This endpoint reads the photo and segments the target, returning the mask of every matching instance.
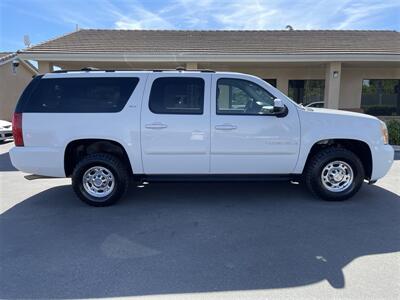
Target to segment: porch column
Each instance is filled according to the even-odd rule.
[[[340,86],[341,76],[341,62],[332,62],[327,64],[326,68],[325,81],[325,107],[327,108],[338,109],[339,107]]]
[[[53,71],[53,64],[51,62],[43,61],[38,61],[38,69],[40,74],[48,73]]]
[[[278,77],[277,80],[277,87],[280,91],[286,95],[288,95],[288,89],[289,81],[289,77],[285,77],[287,76],[283,77]]]
[[[186,69],[189,70],[195,70],[199,67],[198,66],[196,62],[187,62],[186,65]]]

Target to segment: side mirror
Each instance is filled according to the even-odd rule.
[[[274,114],[278,117],[283,117],[287,115],[288,111],[287,107],[284,104],[281,99],[274,99],[274,105],[273,110]]]

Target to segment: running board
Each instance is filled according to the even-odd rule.
[[[201,175],[169,174],[159,174],[155,175],[138,175],[134,177],[137,181],[160,182],[226,182],[253,181],[287,181],[291,180],[296,177],[294,174],[285,174],[281,175],[271,174],[273,175],[265,174],[215,174],[211,175],[207,174]]]
[[[39,175],[35,174],[31,174],[29,175],[25,175],[24,178],[31,181],[31,180],[42,179],[51,179],[60,178],[58,177],[54,177]]]

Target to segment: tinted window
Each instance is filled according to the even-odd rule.
[[[156,79],[153,83],[150,95],[149,104],[149,108],[153,113],[162,114],[203,114],[204,96],[204,80],[200,78],[189,78],[165,77]]]
[[[265,89],[250,81],[238,79],[219,79],[217,83],[217,114],[242,114],[247,115],[252,114],[256,115],[271,114],[273,111],[273,106],[275,97],[268,93]]]
[[[378,116],[385,116],[400,115],[400,80],[396,79],[367,79],[362,81],[362,88],[361,107],[365,113]]]
[[[277,79],[262,79],[271,85],[276,88],[277,86]]]
[[[293,99],[296,102],[305,105],[309,104],[313,102],[320,102],[324,101],[324,97],[325,81],[323,80],[289,80],[289,86],[288,93],[289,97]]]
[[[22,113],[28,102],[33,92],[39,84],[43,75],[38,75],[37,77],[36,75],[24,90],[19,99],[15,110],[16,113]]]
[[[24,112],[48,112],[75,113],[79,112],[83,113],[100,112],[118,112],[122,110],[136,86],[139,80],[138,78],[122,78],[113,77],[109,78],[70,78],[42,79],[32,94],[29,101],[24,108]]]

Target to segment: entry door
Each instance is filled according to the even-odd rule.
[[[210,134],[210,104],[211,74],[195,72],[188,74],[188,72],[180,74],[164,72],[151,74],[148,78],[141,110],[141,137],[143,166],[145,174],[204,174],[209,172]]]
[[[284,102],[288,107],[288,115],[279,118],[273,115],[273,103],[275,98],[272,93],[266,90],[266,83],[254,81],[250,76],[248,79],[234,75],[226,76],[215,74],[213,78],[211,97],[211,173],[224,174],[279,174],[292,173],[298,157],[300,132],[298,115],[292,104]]]

